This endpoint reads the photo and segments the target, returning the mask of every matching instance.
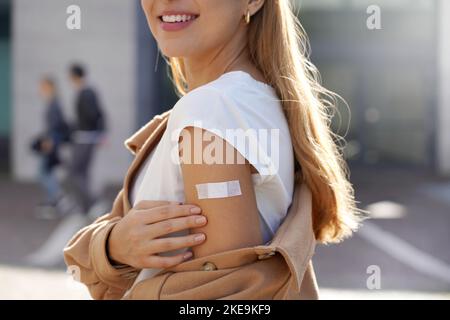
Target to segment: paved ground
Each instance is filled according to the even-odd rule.
[[[434,178],[431,174],[417,170],[393,168],[352,168],[352,177],[362,209],[369,205],[379,218],[369,220],[359,233],[342,244],[317,248],[314,260],[319,285],[324,299],[336,298],[341,299],[418,299],[450,299],[450,181]],[[38,220],[33,216],[34,204],[38,202],[40,193],[35,185],[13,183],[4,177],[0,183],[0,299],[85,299],[89,298],[85,288],[73,282],[61,262],[52,268],[37,268],[30,265],[28,257],[39,250],[56,228],[63,228],[60,221],[46,221]],[[380,290],[368,290],[367,286],[368,278],[373,280],[367,269],[379,271]],[[54,243],[62,239],[53,235]],[[109,197],[114,194],[114,190],[110,190]]]
[[[374,265],[379,266],[381,273],[381,288],[391,290],[406,290],[442,292],[450,292],[450,191],[448,187],[450,182],[435,178],[423,172],[397,169],[375,169],[370,170],[352,169],[352,179],[356,186],[357,195],[362,207],[382,201],[390,201],[404,210],[402,218],[387,219],[374,219],[367,222],[385,232],[368,242],[368,234],[364,227],[351,239],[337,246],[319,247],[315,259],[319,284],[326,287],[341,288],[366,289],[367,267]],[[399,246],[398,241],[408,244],[409,247]],[[388,237],[394,237],[397,242],[389,240],[383,245]],[[435,274],[430,273],[428,269],[436,270]],[[386,215],[389,210],[384,210]]]

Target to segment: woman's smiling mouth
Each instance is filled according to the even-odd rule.
[[[200,16],[198,15],[189,13],[181,12],[166,12],[159,17],[160,23],[163,30],[168,31],[178,31],[183,29],[187,27]]]

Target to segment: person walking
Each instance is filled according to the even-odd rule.
[[[81,209],[84,214],[88,214],[89,210],[95,201],[91,191],[90,178],[90,170],[95,152],[96,148],[102,140],[106,128],[104,114],[97,94],[94,89],[87,85],[85,68],[79,64],[75,64],[70,67],[70,80],[77,92],[75,107],[76,121],[72,135],[73,149],[72,162],[70,166],[70,184]]]
[[[39,172],[39,180],[46,193],[46,200],[40,204],[41,209],[44,207],[48,209],[55,209],[62,196],[62,192],[61,187],[54,171],[61,163],[59,152],[62,144],[68,140],[69,129],[59,102],[55,80],[47,76],[42,78],[39,84],[39,92],[41,96],[45,101],[46,107],[44,118],[45,128],[44,133],[34,140],[31,148],[41,156]],[[56,210],[44,210],[49,214]]]

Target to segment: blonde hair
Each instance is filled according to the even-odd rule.
[[[289,125],[296,161],[296,183],[300,180],[305,182],[311,190],[313,199],[313,229],[317,241],[324,243],[336,243],[351,235],[358,226],[360,219],[359,210],[356,208],[353,189],[347,177],[348,171],[342,153],[334,139],[342,139],[331,131],[331,112],[335,108],[337,95],[321,86],[319,72],[309,59],[309,42],[305,32],[296,16],[289,0],[268,0],[253,17],[248,27],[248,47],[252,61],[263,74],[266,80],[276,91],[281,100],[283,109]],[[186,94],[187,86],[182,58],[170,58],[169,63],[174,84],[180,96]]]

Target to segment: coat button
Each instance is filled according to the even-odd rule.
[[[276,253],[275,251],[272,251],[265,253],[258,256],[259,261],[260,260],[264,260],[269,258],[275,255]]]
[[[210,271],[217,270],[217,266],[214,263],[210,262],[205,262],[202,267],[202,270],[205,271]]]

